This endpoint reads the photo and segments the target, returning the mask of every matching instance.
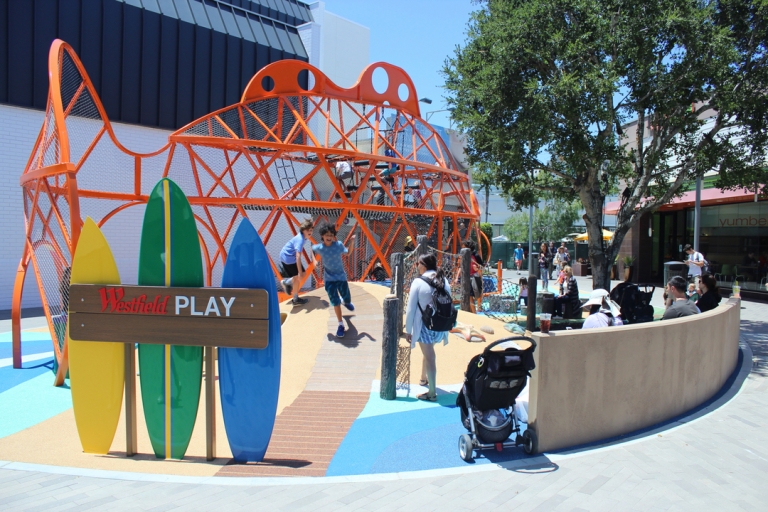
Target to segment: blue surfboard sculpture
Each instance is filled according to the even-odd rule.
[[[222,287],[231,288],[258,288],[267,290],[269,298],[269,345],[263,349],[220,348],[218,354],[220,391],[223,417],[228,440],[234,459],[239,462],[258,462],[263,460],[270,440],[276,416],[281,367],[281,324],[275,279],[269,259],[261,239],[248,219],[243,219],[234,236],[223,272]]]

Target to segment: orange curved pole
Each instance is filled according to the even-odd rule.
[[[22,257],[18,267],[14,285],[11,316],[12,324],[12,356],[13,368],[20,369],[22,364],[21,341],[21,308],[24,283],[30,258],[29,252],[27,243],[25,245]]]

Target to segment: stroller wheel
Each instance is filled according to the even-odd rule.
[[[529,429],[526,429],[522,436],[524,441],[523,447],[526,454],[534,454],[537,450],[537,440],[535,432]]]
[[[458,444],[460,457],[466,462],[473,462],[473,446],[472,437],[468,434],[464,434],[460,436]]]

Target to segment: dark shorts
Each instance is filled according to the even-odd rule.
[[[349,290],[347,281],[326,281],[324,286],[329,298],[330,304],[333,306],[341,306],[342,300],[344,304],[351,304],[351,295]]]
[[[472,297],[478,298],[482,296],[483,292],[483,276],[472,276],[471,286],[472,290]]]
[[[282,270],[282,274],[284,278],[291,278],[299,274],[298,267],[296,263],[291,264],[289,263],[281,262]]]

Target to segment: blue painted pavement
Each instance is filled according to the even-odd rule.
[[[381,400],[377,391],[373,391],[366,406],[351,427],[332,460],[326,474],[330,476],[396,472],[459,467],[467,464],[458,455],[458,437],[468,431],[461,425],[459,409],[455,406],[456,393],[439,393],[437,404],[400,396],[394,401]],[[525,457],[522,448],[509,448],[500,453],[489,451],[476,452],[475,464],[485,464],[513,460]]]

